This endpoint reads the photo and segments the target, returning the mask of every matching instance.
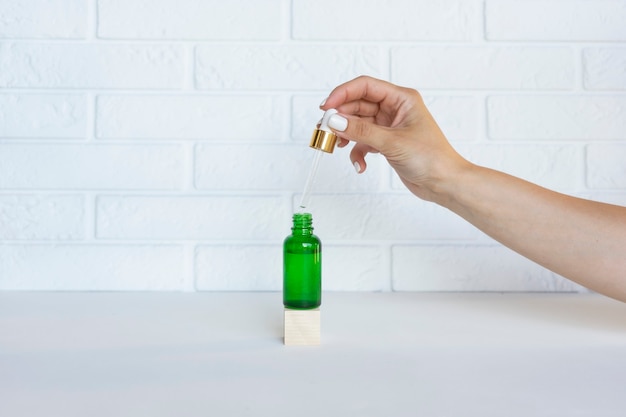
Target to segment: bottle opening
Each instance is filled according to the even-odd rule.
[[[293,227],[297,229],[307,228],[311,228],[312,224],[312,214],[310,213],[294,213],[293,216]]]

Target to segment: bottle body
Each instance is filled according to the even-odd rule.
[[[313,234],[312,217],[310,213],[296,213],[293,217],[292,234],[285,239],[283,246],[283,303],[286,308],[295,309],[312,309],[321,306],[321,240]]]

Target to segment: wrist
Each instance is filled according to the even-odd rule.
[[[434,176],[429,183],[428,188],[430,197],[429,200],[443,207],[453,210],[463,200],[463,196],[467,191],[473,189],[471,184],[480,169],[480,167],[464,159],[459,156],[459,160],[453,166],[442,169],[439,175]]]

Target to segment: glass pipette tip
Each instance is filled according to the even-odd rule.
[[[304,189],[301,198],[298,211],[304,211],[308,207],[312,188],[321,158],[323,151],[315,151],[315,154]]]

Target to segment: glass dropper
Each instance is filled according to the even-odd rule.
[[[315,154],[304,189],[299,206],[299,211],[302,212],[308,207],[312,188],[321,158],[324,153],[333,153],[337,137],[328,126],[328,120],[332,115],[337,113],[337,110],[333,109],[329,109],[324,114],[318,126],[314,131],[309,146],[315,150]]]
[[[323,152],[319,151],[316,151],[305,185],[301,198],[299,206],[299,211],[304,211],[308,205],[310,199],[310,195],[317,171]]]

